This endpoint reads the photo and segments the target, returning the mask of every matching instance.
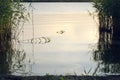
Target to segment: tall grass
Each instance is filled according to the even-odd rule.
[[[120,33],[119,35],[120,31],[120,9],[119,11],[120,5],[120,0],[94,0],[94,3],[93,4],[96,9],[97,14],[98,12],[99,26],[99,39],[97,47],[97,50],[94,51],[94,60],[96,61],[100,61],[102,65],[102,71],[107,72],[115,73],[119,73],[120,71],[120,69],[117,67],[120,67],[120,59],[119,61],[120,57],[119,58],[120,54],[120,42],[119,44],[120,40]]]
[[[15,33],[15,29],[18,27],[19,27],[20,22],[25,20],[26,18],[24,13],[25,9],[25,7],[21,4],[19,0],[0,0],[0,74],[4,74],[11,73],[10,70],[12,63],[12,57],[14,53],[12,41],[13,38],[15,39],[16,36],[13,37],[13,34],[14,35],[18,33]]]

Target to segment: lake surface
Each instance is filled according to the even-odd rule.
[[[92,16],[90,16],[89,12],[93,12],[96,10],[92,7],[92,3],[32,3],[32,5],[34,9],[29,10],[31,16],[28,22],[25,23],[20,35],[19,38],[21,42],[19,46],[19,48],[24,50],[26,54],[26,57],[23,64],[25,65],[24,71],[25,73],[27,72],[31,74],[29,75],[43,75],[47,74],[60,75],[71,75],[76,73],[78,75],[84,74],[85,71],[90,72],[89,74],[92,74],[96,68],[98,64],[98,63],[94,61],[92,57],[93,55],[92,53],[94,48],[95,48],[98,41],[98,26],[95,20]],[[13,74],[19,75],[21,73],[14,72]],[[23,4],[28,5],[28,2]]]

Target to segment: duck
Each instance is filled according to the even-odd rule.
[[[58,34],[62,34],[66,32],[63,30],[57,32]]]

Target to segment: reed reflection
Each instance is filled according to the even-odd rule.
[[[10,74],[19,70],[23,70],[23,62],[26,56],[24,51],[22,51],[18,49],[13,48],[13,42],[11,36],[11,30],[9,29],[4,29],[4,32],[0,32],[0,74],[7,75],[5,74]]]
[[[99,62],[100,64],[99,69],[100,71],[106,73],[110,73],[111,75],[111,73],[115,74],[120,73],[120,40],[119,36],[120,34],[117,34],[120,32],[119,25],[115,23],[118,23],[119,20],[115,22],[114,21],[113,14],[112,16],[106,15],[108,16],[99,15],[99,38],[97,46],[97,48],[94,52],[94,60]],[[114,29],[115,28],[117,29]]]
[[[11,67],[12,61],[12,54],[13,56],[12,52],[13,53],[11,41],[11,33],[10,29],[1,28],[0,31],[1,29],[0,34],[0,74],[6,74],[11,72],[9,71]]]

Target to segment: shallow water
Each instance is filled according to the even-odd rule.
[[[33,11],[33,15],[30,10],[31,16],[31,17],[29,21],[24,24],[24,28],[23,28],[19,37],[20,37],[21,44],[20,48],[22,48],[25,52],[27,57],[26,58],[24,62],[24,63],[26,67],[23,72],[27,72],[33,75],[44,75],[48,73],[48,74],[61,75],[71,75],[76,73],[78,75],[84,74],[85,70],[87,71],[91,70],[89,74],[93,73],[97,65],[97,62],[94,62],[92,58],[92,54],[94,47],[95,47],[98,40],[98,34],[97,29],[98,31],[98,26],[92,16],[90,16],[89,12],[93,12],[96,10],[92,7],[92,3],[32,3],[33,8],[34,7]],[[45,40],[46,36],[50,41],[51,42],[45,43]],[[31,44],[31,39],[33,39],[34,37],[34,40]],[[14,74],[18,75],[20,73],[16,73],[16,72],[12,74]],[[39,39],[41,39],[41,43],[40,41]],[[27,5],[27,3],[24,4]]]

